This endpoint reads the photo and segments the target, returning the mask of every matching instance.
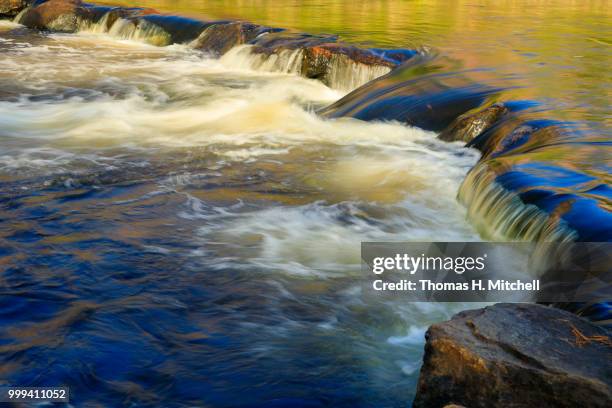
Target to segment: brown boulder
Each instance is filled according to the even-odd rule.
[[[67,32],[73,32],[77,30],[78,26],[78,19],[88,14],[88,10],[81,0],[50,0],[28,10],[21,18],[19,22],[29,28]]]
[[[536,304],[497,304],[486,308],[459,313],[449,321],[431,326],[426,335],[425,355],[414,403],[415,407],[442,407],[450,402],[472,408],[499,407],[519,407],[556,408],[585,406],[592,407],[612,407],[612,344],[607,330],[568,312]]]

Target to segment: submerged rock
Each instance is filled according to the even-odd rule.
[[[445,141],[461,141],[468,142],[481,134],[500,120],[503,116],[509,112],[508,108],[502,104],[497,103],[483,109],[479,109],[475,112],[470,112],[461,116],[456,119],[445,129],[439,134],[438,138]]]
[[[506,407],[608,407],[612,405],[612,347],[610,332],[568,312],[535,304],[497,304],[486,308],[459,313],[449,321],[431,326],[426,335],[425,355],[414,403],[414,407],[440,407],[453,403],[471,408]]]

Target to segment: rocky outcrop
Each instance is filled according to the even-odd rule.
[[[503,116],[509,112],[508,108],[502,104],[497,103],[484,108],[480,108],[475,112],[470,112],[461,116],[456,119],[445,129],[439,134],[438,138],[445,141],[458,141],[469,142],[484,132],[500,120]]]
[[[27,7],[34,0],[0,0],[0,18],[11,18],[15,17],[18,13]]]
[[[416,408],[442,407],[448,404],[456,404],[470,408],[511,407],[555,408],[587,406],[595,408],[612,406],[612,342],[608,331],[568,312],[536,304],[497,304],[486,308],[459,313],[449,321],[431,326],[426,335],[425,353],[414,404]]]

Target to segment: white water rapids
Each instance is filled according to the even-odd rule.
[[[3,232],[25,228],[42,236],[37,245],[80,245],[73,255],[84,262],[101,262],[107,244],[98,244],[90,235],[98,233],[134,246],[144,253],[164,256],[221,280],[227,271],[237,271],[241,280],[265,283],[265,308],[242,312],[275,319],[273,325],[252,317],[249,333],[266,333],[266,343],[254,338],[252,353],[297,352],[287,339],[307,329],[314,338],[331,336],[326,345],[333,348],[349,343],[361,370],[369,372],[372,389],[384,389],[390,381],[415,381],[420,363],[424,329],[433,322],[445,319],[467,305],[413,304],[396,299],[367,304],[353,278],[360,275],[360,241],[479,241],[456,197],[460,183],[477,159],[477,154],[459,145],[438,141],[432,133],[394,123],[367,123],[351,119],[323,120],[313,112],[343,96],[341,92],[288,72],[261,72],[238,51],[216,60],[187,46],[158,47],[135,41],[114,38],[105,33],[45,34],[30,32],[12,23],[0,23],[0,167],[3,194],[23,201],[23,207],[7,208],[2,215],[13,220]],[[79,231],[48,231],[46,222],[14,212],[40,205],[61,214],[62,225],[79,225]],[[298,318],[283,305],[296,301],[304,311]],[[411,387],[394,391],[399,399],[410,398]],[[232,293],[238,283],[223,288],[215,280],[216,290]],[[19,241],[23,251],[39,252]],[[60,275],[65,263],[54,266]],[[211,283],[189,282],[209,288]]]

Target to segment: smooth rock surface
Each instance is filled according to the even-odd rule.
[[[497,304],[486,308],[459,313],[449,321],[433,325],[427,332],[424,361],[421,371],[414,406],[418,408],[425,407],[442,407],[449,404],[456,404],[471,408],[500,407],[535,407],[539,408],[556,407],[612,407],[612,346],[608,331],[568,312],[536,304]]]

